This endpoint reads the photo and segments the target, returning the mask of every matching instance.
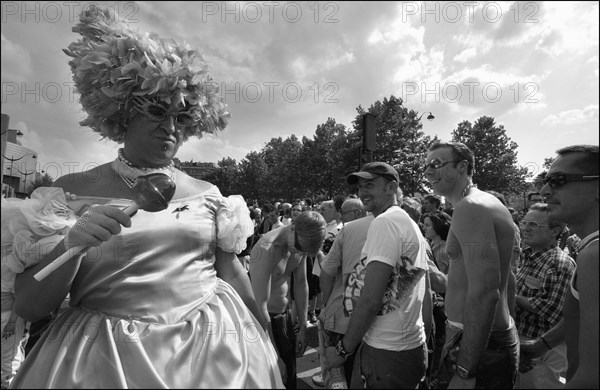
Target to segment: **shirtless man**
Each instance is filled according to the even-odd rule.
[[[432,144],[428,154],[425,174],[435,193],[446,197],[455,207],[447,242],[447,252],[450,258],[450,264],[445,305],[448,322],[446,333],[446,341],[442,355],[440,373],[446,373],[446,378],[440,377],[441,382],[450,378],[449,388],[513,388],[517,377],[519,348],[518,333],[508,307],[507,287],[514,235],[512,218],[508,210],[494,196],[479,190],[473,186],[474,154],[462,143],[449,142]]]
[[[296,356],[302,356],[306,348],[306,319],[308,300],[308,285],[306,271],[306,261],[307,255],[315,256],[321,248],[326,235],[326,222],[318,212],[308,211],[297,216],[293,223],[264,234],[252,249],[249,273],[255,298],[258,305],[259,311],[278,352],[281,367],[281,362],[285,363],[285,372],[282,372],[287,389],[296,389]],[[296,339],[290,308],[289,288],[292,275],[294,279],[294,295],[298,311],[299,331]]]

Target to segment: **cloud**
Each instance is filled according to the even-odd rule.
[[[598,119],[599,105],[595,104],[596,105],[589,105],[582,109],[574,109],[561,112],[557,115],[552,114],[543,119],[541,126],[548,127],[569,126],[582,124],[590,122],[591,120]]]
[[[464,63],[477,56],[477,49],[474,47],[471,48],[466,49],[459,54],[455,56],[454,55],[453,61],[459,62],[463,62]]]
[[[317,125],[331,118],[351,128],[359,104],[364,108],[391,95],[404,98],[406,107],[421,112],[432,111],[437,119],[423,122],[426,133],[449,139],[451,129],[462,120],[474,121],[481,115],[493,116],[510,130],[510,136],[520,143],[519,157],[534,162],[556,149],[555,145],[569,129],[556,125],[559,121],[592,115],[582,107],[598,105],[598,3],[502,2],[479,2],[475,7],[453,2],[368,2],[267,3],[273,7],[273,21],[266,3],[244,2],[206,2],[196,5],[180,2],[119,2],[103,4],[119,8],[121,17],[127,17],[135,28],[187,43],[202,53],[216,82],[227,89],[224,94],[233,117],[228,128],[217,137],[207,135],[202,140],[191,140],[183,146],[178,157],[183,160],[216,162],[227,156],[240,161],[248,152],[260,150],[271,138],[295,136],[312,138]],[[15,92],[2,102],[2,111],[10,115],[12,121],[22,121],[29,130],[25,138],[28,146],[39,150],[40,158],[60,163],[74,161],[109,161],[115,158],[118,145],[111,142],[98,142],[99,136],[77,125],[85,117],[76,98],[52,102],[41,92],[41,102]],[[34,23],[30,17],[26,24],[10,17],[2,27],[2,81],[26,82],[29,91],[38,81],[42,87],[52,82],[66,88],[71,79],[67,57],[60,50],[79,37],[71,31],[74,21],[64,18],[55,23]],[[284,20],[282,12],[288,3],[289,16],[297,5],[302,8],[302,19],[296,23]],[[541,121],[551,129],[543,144],[529,135],[542,130]],[[579,138],[587,143],[597,142],[597,127]],[[263,16],[255,23],[249,21],[258,3]],[[294,103],[292,83],[301,87],[302,98]],[[420,90],[411,96],[402,88],[413,82]],[[462,7],[461,21],[450,20],[455,7]],[[500,20],[490,20],[498,8],[503,12]],[[411,6],[419,7],[421,14],[407,14]],[[257,102],[252,99],[258,87],[263,94]],[[502,100],[494,102],[497,89],[502,91]],[[439,8],[439,15],[422,13],[435,8]],[[574,107],[582,108],[577,113],[567,114]],[[463,95],[456,101],[457,85]],[[486,96],[482,89],[489,84]],[[525,99],[538,101],[525,104]]]
[[[260,150],[264,145],[255,145],[235,146],[231,144],[230,140],[226,139],[221,136],[213,135],[205,135],[200,139],[190,139],[181,147],[177,157],[182,161],[188,161],[217,162],[229,156],[239,162],[249,153],[253,150]]]
[[[32,64],[29,52],[21,46],[8,40],[2,32],[1,37],[1,48],[2,54],[1,58],[2,76],[2,81],[6,82],[7,81],[19,83],[23,83],[31,76],[32,70]]]

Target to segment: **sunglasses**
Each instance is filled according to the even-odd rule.
[[[425,164],[424,169],[425,170],[429,169],[427,168],[437,169],[441,168],[449,163],[456,163],[462,161],[462,160],[443,161],[439,160],[433,160],[428,163]]]
[[[191,111],[180,111],[168,109],[161,105],[142,98],[133,98],[133,108],[150,120],[156,122],[163,122],[172,117],[176,125],[186,127],[196,126],[201,120]]]
[[[542,181],[544,185],[547,184],[553,189],[555,189],[563,186],[570,182],[581,181],[589,181],[598,179],[600,177],[597,175],[593,175],[571,174],[555,174],[557,175],[546,176]]]
[[[540,227],[544,226],[549,227],[553,225],[545,224],[541,224],[535,221],[522,221],[519,225],[521,229],[529,228],[533,229],[537,229]]]

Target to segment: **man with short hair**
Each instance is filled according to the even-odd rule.
[[[266,233],[279,227],[283,226],[279,219],[279,213],[277,207],[270,203],[266,203],[261,207],[263,220],[262,221],[258,228],[258,234],[261,235]]]
[[[430,213],[431,212],[440,210],[441,202],[441,197],[437,195],[433,194],[427,194],[423,199],[421,203],[422,203],[422,214]]]
[[[317,254],[314,258],[309,258],[307,264],[309,266],[308,270],[309,286],[309,308],[308,318],[311,324],[317,323],[317,316],[320,312],[323,303],[322,296],[319,284],[319,279],[321,271],[320,263],[328,252],[336,236],[343,225],[342,222],[337,222],[340,217],[333,200],[326,200],[320,204],[319,211],[327,223],[326,228],[327,235],[322,248],[322,252]]]
[[[322,264],[322,271],[320,277],[320,283],[324,301],[326,305],[322,311],[320,317],[324,332],[324,341],[323,350],[328,346],[334,346],[345,333],[349,323],[349,318],[344,311],[343,301],[344,295],[344,285],[355,266],[360,261],[362,249],[367,237],[368,230],[374,215],[367,216],[363,205],[360,199],[346,199],[341,206],[341,213],[344,224]],[[347,383],[351,382],[352,367],[354,360],[354,354],[343,363]]]
[[[345,200],[342,204],[340,208],[340,212],[341,220],[344,225],[354,220],[364,217],[366,214],[364,207],[361,200],[357,198],[350,198]]]
[[[545,185],[539,190],[548,205],[550,217],[569,225],[573,233],[582,238],[573,257],[576,259],[577,267],[564,303],[563,312],[563,321],[537,339],[522,345],[523,353],[533,357],[541,356],[546,350],[554,348],[564,340],[566,342],[568,366],[566,388],[599,388],[598,368],[599,332],[599,270],[598,266],[599,250],[598,246],[599,208],[599,145],[575,145],[560,149],[543,181]]]
[[[306,347],[306,319],[308,296],[308,284],[306,276],[306,255],[315,255],[321,248],[325,235],[325,220],[318,212],[308,211],[300,214],[291,225],[284,226],[264,234],[252,249],[249,273],[256,302],[275,346],[280,360],[284,361],[287,375],[286,388],[296,389],[296,356],[302,356]],[[291,277],[294,277],[294,295],[298,310],[299,331],[296,339],[288,296]]]
[[[516,322],[521,340],[535,339],[555,326],[562,318],[562,310],[569,283],[575,270],[575,261],[557,246],[557,238],[561,233],[564,225],[550,217],[548,205],[543,203],[533,204],[521,223],[522,241],[524,248],[516,278]],[[562,388],[564,384],[560,375],[567,370],[566,346],[562,343],[532,362],[531,370],[519,374],[519,388],[525,389],[530,388],[542,389],[549,388]],[[521,366],[526,366],[522,361]]]
[[[427,264],[426,241],[415,222],[398,205],[396,196],[399,180],[398,172],[391,165],[381,162],[366,163],[361,170],[348,176],[348,184],[359,184],[359,196],[366,210],[371,212],[375,218],[371,223],[361,255],[361,259],[347,278],[344,295],[344,309],[351,318],[345,334],[335,346],[326,348],[327,363],[325,369],[340,366],[352,353],[356,353],[350,388],[416,388],[425,375],[426,365],[425,331],[422,314],[423,301],[425,297]]]
[[[456,142],[432,144],[427,157],[425,176],[436,194],[444,196],[454,205],[451,227],[447,239],[446,249],[450,259],[445,304],[447,318],[446,341],[442,354],[438,381],[443,382],[450,377],[449,388],[513,388],[518,374],[518,332],[510,314],[507,293],[514,234],[512,217],[504,205],[494,196],[479,190],[472,183],[475,162],[473,153],[466,145]]]
[[[326,221],[327,223],[327,231],[328,235],[330,234],[337,235],[342,226],[342,222],[338,222],[339,216],[338,212],[335,207],[334,200],[327,200],[322,202],[319,208],[319,211]]]
[[[523,211],[526,214],[531,206],[535,204],[543,202],[543,198],[541,194],[538,192],[531,192],[527,194],[527,203]]]

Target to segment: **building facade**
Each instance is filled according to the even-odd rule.
[[[9,116],[2,113],[2,135],[1,139],[2,147],[2,162],[1,166],[2,176],[2,194],[6,197],[16,197],[23,198],[27,196],[28,190],[40,175],[37,171],[37,151],[22,145],[19,138],[24,134],[21,131],[8,128],[9,124]]]

